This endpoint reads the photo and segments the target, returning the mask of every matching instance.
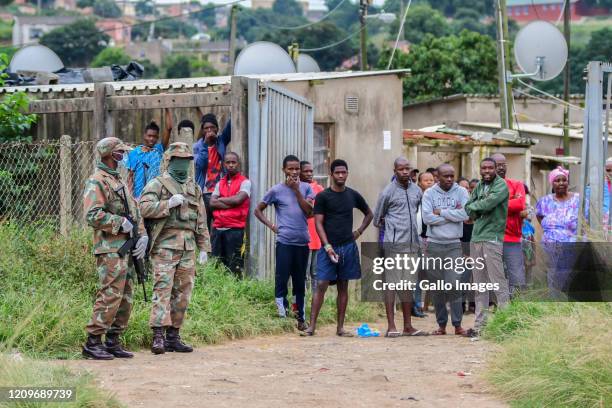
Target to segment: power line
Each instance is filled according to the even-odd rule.
[[[584,109],[578,106],[569,103],[565,101],[535,87],[526,83],[519,78],[517,78],[518,82],[530,89],[531,89],[546,96],[559,102],[563,105],[567,105],[571,108],[583,111]]]
[[[319,51],[334,47],[347,41],[353,37],[360,33],[365,29],[367,24],[363,26],[358,30],[352,33],[343,39],[334,43],[324,46],[316,48],[306,49],[301,49],[300,47],[300,51],[307,52],[312,52]]]
[[[569,0],[564,0],[562,7],[561,6],[561,11],[558,18],[557,19],[555,25],[558,26],[564,14],[564,10],[566,5],[566,2]]]
[[[264,24],[271,28],[282,30],[296,30],[309,27],[320,23],[327,18],[337,10],[346,0],[341,0],[334,8],[323,16],[317,21],[311,22],[296,26],[279,26],[272,24]]]
[[[397,48],[399,41],[400,36],[402,32],[405,22],[412,0],[409,0],[409,2],[404,13],[402,20],[400,23],[399,29],[396,38],[392,52],[387,66],[387,70],[389,70],[393,60],[395,52]]]

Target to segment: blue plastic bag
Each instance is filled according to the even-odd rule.
[[[379,331],[374,329],[374,330],[370,328],[368,324],[364,323],[359,327],[356,330],[358,336],[361,337],[377,337],[381,336]]]

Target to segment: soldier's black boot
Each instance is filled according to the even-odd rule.
[[[97,360],[110,360],[115,359],[113,355],[106,351],[106,349],[102,343],[101,339],[101,335],[95,335],[89,334],[86,342],[83,347],[82,354],[85,358]]]
[[[166,338],[164,344],[166,351],[173,352],[193,352],[193,348],[182,341],[179,334],[179,329],[172,327],[168,327],[166,331]]]
[[[118,358],[131,358],[134,356],[133,353],[129,352],[123,348],[120,342],[118,334],[107,334],[106,336],[105,347],[107,352]]]
[[[154,327],[152,328],[153,332],[153,339],[151,349],[152,353],[157,354],[164,354],[165,352],[163,327]]]

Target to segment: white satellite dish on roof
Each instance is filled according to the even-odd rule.
[[[276,44],[269,42],[262,41],[252,43],[243,49],[238,56],[234,65],[234,75],[264,74],[271,74],[296,73],[295,64],[287,52],[282,48]]]
[[[9,72],[14,73],[21,71],[39,71],[52,73],[60,70],[65,67],[61,60],[54,51],[42,45],[28,45],[18,50],[13,56],[9,65]]]
[[[512,77],[527,77],[539,81],[544,81],[552,79],[559,75],[564,68],[568,57],[568,49],[567,44],[563,35],[553,24],[545,21],[533,21],[525,26],[517,33],[514,45],[514,53],[517,64],[524,74],[512,75]]]
[[[307,54],[302,54],[300,53],[298,57],[297,66],[297,72],[304,73],[320,72],[321,70],[318,64],[314,58]]]

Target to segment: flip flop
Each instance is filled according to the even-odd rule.
[[[303,337],[307,337],[314,336],[314,333],[313,332],[301,331],[300,333],[299,331],[299,336]]]
[[[421,330],[416,330],[415,332],[409,333],[402,333],[402,336],[412,337],[415,336],[429,336],[429,334],[428,333]]]
[[[387,333],[386,331],[385,337],[392,338],[396,338],[401,336],[402,334],[398,331],[388,331]]]
[[[345,331],[343,331],[339,333],[337,331],[336,335],[340,337],[356,337],[351,332]]]
[[[447,334],[446,330],[440,329],[440,328],[436,330],[432,332],[431,331],[431,335],[445,335]]]

